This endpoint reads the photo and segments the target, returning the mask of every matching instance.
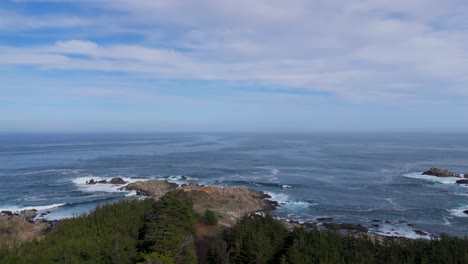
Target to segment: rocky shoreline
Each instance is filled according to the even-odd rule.
[[[87,184],[103,184],[124,185],[118,190],[127,191],[135,191],[137,195],[159,199],[170,191],[181,190],[188,193],[193,200],[195,211],[202,214],[208,209],[216,212],[219,217],[219,224],[223,226],[231,226],[242,216],[248,214],[269,212],[281,206],[278,202],[270,200],[271,196],[264,192],[243,187],[222,187],[201,185],[194,183],[180,185],[163,180],[155,180],[139,181],[129,184],[120,178],[114,178],[108,181],[91,179]],[[43,219],[37,218],[38,214],[37,210],[27,210],[17,213],[6,211],[0,212],[0,239],[14,243],[20,243],[34,239],[41,239],[56,226],[57,221],[47,221]],[[289,219],[281,219],[289,230],[295,227],[316,228],[323,230],[334,230],[342,233],[367,234],[378,239],[389,236],[400,238],[396,232],[394,236],[388,232],[382,235],[369,232],[370,228],[379,226],[387,221],[375,219],[369,220],[369,226],[349,223],[335,223],[332,217],[320,217],[313,221],[305,222],[300,222]],[[436,168],[432,168],[422,174],[439,177],[468,177],[468,174],[461,175]],[[414,233],[422,237],[430,238],[429,234],[421,230],[413,229]],[[408,223],[407,227],[414,227]],[[468,210],[463,213],[468,214]]]

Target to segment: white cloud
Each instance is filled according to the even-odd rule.
[[[17,49],[6,47],[0,48],[0,64],[26,64],[55,69],[80,69],[124,72],[157,78],[250,81],[260,82],[277,87],[308,89],[335,93],[348,97],[379,97],[398,98],[441,88],[430,83],[442,84],[451,91],[466,92],[468,88],[468,27],[468,9],[466,1],[404,0],[332,1],[266,1],[229,1],[207,0],[194,1],[106,0],[84,1],[70,0],[65,1],[91,9],[97,9],[101,15],[74,15],[67,18],[50,16],[42,23],[34,23],[42,18],[30,18],[29,28],[47,27],[61,20],[68,21],[69,26],[87,28],[92,25],[90,32],[101,32],[103,37],[119,34],[136,34],[142,37],[142,41],[131,44],[114,41],[105,45],[91,40],[94,36],[84,36],[72,41],[66,34],[53,44]],[[19,18],[9,14],[0,24],[13,26]]]

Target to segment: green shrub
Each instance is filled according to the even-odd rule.
[[[204,220],[206,224],[211,225],[217,225],[218,221],[218,216],[211,210],[207,209],[204,214]]]

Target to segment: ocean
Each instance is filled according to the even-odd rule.
[[[163,179],[180,184],[194,182],[201,184],[221,186],[243,186],[264,191],[281,205],[272,214],[278,217],[301,221],[312,221],[320,217],[333,217],[335,222],[361,224],[378,234],[420,238],[429,237],[416,234],[413,230],[421,230],[431,235],[445,233],[455,236],[468,236],[468,215],[462,212],[468,209],[468,187],[456,185],[455,179],[421,176],[422,172],[434,166],[468,174],[468,135],[462,134],[335,133],[286,134],[212,133],[160,133],[156,134],[0,134],[0,211],[7,210],[15,211],[34,208],[45,214],[43,218],[50,220],[74,216],[89,212],[98,204],[114,202],[137,194],[118,190],[119,186],[105,184],[87,185],[85,181],[121,177],[130,182],[149,179]]]

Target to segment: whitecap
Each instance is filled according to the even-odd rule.
[[[445,184],[455,185],[463,187],[468,187],[468,185],[464,185],[460,184],[460,185],[455,182],[458,180],[460,180],[460,178],[454,177],[440,177],[428,175],[422,175],[422,172],[418,172],[416,173],[411,173],[403,174],[404,177],[419,179],[427,181],[432,182],[438,183]]]
[[[468,210],[468,205],[464,205],[466,206],[458,207],[460,208],[450,209],[449,211],[451,214],[452,215],[456,217],[468,217],[468,214],[464,213],[464,211]]]
[[[60,207],[65,205],[65,203],[58,203],[54,204],[37,206],[12,206],[4,207],[0,208],[0,211],[4,211],[19,212],[25,210],[32,210],[43,211],[52,209]]]
[[[432,236],[428,233],[426,231],[427,235],[421,235],[416,233],[414,229],[411,228],[406,225],[383,225],[378,228],[370,231],[376,234],[384,236],[399,237],[404,237],[412,239],[431,239]]]

